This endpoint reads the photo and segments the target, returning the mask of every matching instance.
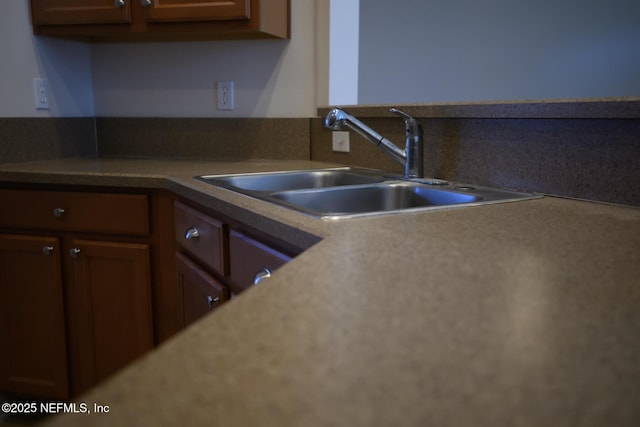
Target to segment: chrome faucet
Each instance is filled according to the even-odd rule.
[[[356,118],[340,108],[334,108],[328,114],[325,119],[325,127],[334,130],[341,130],[345,124],[369,141],[376,145],[395,160],[404,166],[404,178],[423,178],[423,128],[415,119],[402,111],[392,107],[389,111],[401,117],[405,121],[406,136],[405,147],[404,151],[392,142],[381,135]]]

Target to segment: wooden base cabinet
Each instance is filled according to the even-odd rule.
[[[154,304],[161,308],[169,304],[152,298],[152,285],[157,291],[163,287],[164,279],[157,274],[167,271],[158,269],[163,259],[158,254],[170,250],[171,257],[175,251],[172,243],[166,248],[160,247],[163,242],[157,235],[157,224],[163,224],[170,219],[149,211],[149,194],[140,194],[0,189],[0,206],[12,206],[0,212],[0,267],[0,392],[52,399],[63,399],[79,395],[154,347]],[[155,253],[155,269],[152,263],[152,243]],[[174,242],[169,229],[168,240]]]
[[[44,398],[67,399],[69,394],[64,304],[61,267],[61,246],[58,238],[51,237],[10,235],[0,235],[0,349],[0,390],[19,394]]]
[[[223,303],[267,278],[278,268],[290,261],[291,257],[258,240],[236,229],[239,225],[232,219],[228,220],[211,213],[207,210],[197,208],[176,200],[174,205],[175,237],[178,248],[176,256],[177,284],[183,323],[186,326],[217,308]]]

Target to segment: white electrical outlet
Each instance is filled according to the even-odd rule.
[[[349,132],[343,131],[332,131],[332,143],[333,151],[340,152],[350,152]]]
[[[48,80],[41,78],[34,78],[34,89],[35,105],[36,109],[41,110],[49,110],[49,99]]]
[[[234,81],[217,81],[217,110],[234,110]]]

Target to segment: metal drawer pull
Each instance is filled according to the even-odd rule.
[[[55,218],[61,218],[65,212],[66,211],[62,208],[54,208],[52,212]]]
[[[185,234],[185,239],[189,240],[194,239],[198,239],[200,236],[200,234],[197,228],[196,227],[192,227],[188,229]]]
[[[115,0],[115,5],[117,8],[121,8],[125,6],[126,3],[125,0]]]
[[[219,296],[213,297],[209,295],[207,297],[207,302],[209,307],[211,307],[214,305],[212,304],[217,304],[220,302],[220,298]]]
[[[150,7],[152,5],[152,1],[150,0],[141,0],[141,5],[144,7]]]
[[[42,250],[45,255],[49,255],[54,251],[54,247],[52,246],[43,246]]]
[[[255,274],[253,281],[253,285],[257,285],[263,281],[265,279],[271,277],[272,272],[271,271],[271,270],[267,268],[263,268]]]
[[[79,248],[73,248],[69,251],[72,258],[77,258],[81,251]]]

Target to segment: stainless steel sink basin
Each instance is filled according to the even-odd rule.
[[[392,211],[434,206],[454,205],[474,202],[482,200],[481,196],[455,191],[435,189],[425,185],[407,182],[398,182],[394,183],[384,183],[352,187],[336,187],[310,190],[288,191],[271,194],[271,197],[282,201],[294,208],[301,208],[319,216],[358,214],[363,213]]]
[[[384,181],[384,177],[374,171],[364,169],[344,168],[330,169],[276,172],[220,176],[208,175],[196,177],[200,180],[231,189],[248,191],[269,192],[303,189],[318,188],[375,183]]]
[[[430,179],[404,180],[397,176],[386,175],[379,171],[347,167],[329,169],[222,175],[206,175],[194,177],[198,180],[244,194],[317,217],[328,219],[340,219],[385,214],[429,210],[460,206],[470,206],[536,198],[541,195],[482,187],[471,186]]]

